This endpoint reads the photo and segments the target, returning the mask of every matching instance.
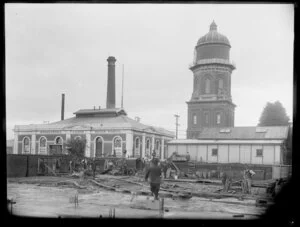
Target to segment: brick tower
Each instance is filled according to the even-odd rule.
[[[198,40],[197,44],[194,51],[194,60],[189,69],[193,72],[194,81],[193,84],[193,91],[191,99],[187,102],[188,108],[188,118],[187,139],[198,138],[198,135],[202,128],[207,127],[234,127],[234,114],[235,104],[233,104],[231,97],[231,73],[235,68],[234,64],[230,62],[230,50],[231,46],[227,37],[218,32],[216,23],[213,21],[210,27],[210,31]]]
[[[107,97],[106,108],[108,109],[115,108],[115,71],[115,64],[116,60],[115,57],[111,56],[107,58],[108,66],[108,71],[107,88]]]

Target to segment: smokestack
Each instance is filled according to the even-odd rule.
[[[63,92],[62,96],[61,111],[61,120],[64,120],[64,111],[65,99],[65,95]]]
[[[111,56],[107,58],[108,64],[108,72],[107,89],[107,98],[106,107],[107,109],[111,108],[115,108],[115,64],[116,60],[115,57]]]

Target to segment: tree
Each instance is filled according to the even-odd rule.
[[[71,139],[66,142],[68,153],[72,158],[73,160],[78,161],[84,159],[85,155],[86,140],[84,139]]]
[[[258,126],[276,126],[289,125],[289,120],[291,119],[287,116],[285,108],[282,105],[279,101],[277,101],[273,103],[267,102],[266,106],[264,108],[260,118]]]

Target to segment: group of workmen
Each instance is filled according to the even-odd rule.
[[[246,194],[251,194],[251,192],[252,178],[255,173],[255,172],[247,167],[243,172],[243,178],[241,181],[242,192]],[[224,171],[222,175],[222,179],[223,189],[224,192],[228,192],[232,183],[232,180],[231,171],[228,172]]]

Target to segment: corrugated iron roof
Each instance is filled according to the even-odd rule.
[[[114,129],[129,128],[143,131],[156,133],[163,134],[170,136],[174,136],[174,133],[159,127],[155,127],[143,124],[124,115],[118,115],[120,116],[108,117],[100,117],[102,116],[94,117],[96,116],[90,117],[74,117],[60,121],[55,122],[47,124],[43,124],[21,125],[16,125],[14,129],[18,130],[66,130],[70,129],[70,130],[78,128],[81,129],[88,129],[86,130],[95,129],[107,129],[105,130]]]
[[[261,127],[257,127],[254,126],[250,127],[239,127],[217,128],[203,128],[203,129],[200,133],[198,139],[286,139],[288,135],[288,132],[289,126],[279,126]]]

